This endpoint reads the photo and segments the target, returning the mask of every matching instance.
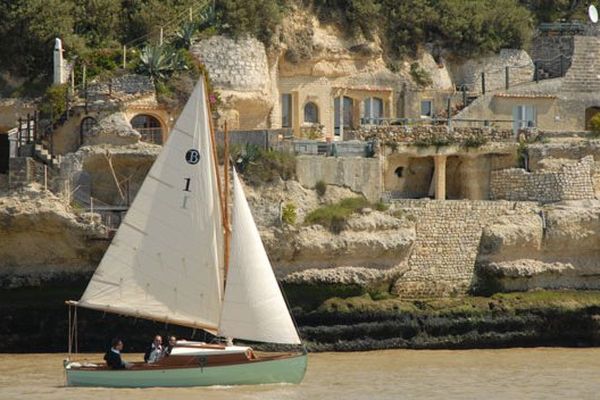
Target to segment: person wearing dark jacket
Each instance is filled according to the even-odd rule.
[[[120,339],[116,338],[111,341],[111,348],[107,352],[104,357],[108,367],[112,369],[125,369],[130,367],[128,363],[124,362],[121,358],[121,352],[123,348],[123,343]]]

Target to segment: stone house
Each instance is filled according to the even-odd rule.
[[[555,132],[573,132],[590,130],[589,120],[600,111],[600,37],[594,34],[589,36],[577,35],[572,37],[572,56],[565,55],[571,65],[566,62],[562,65],[566,71],[564,76],[536,81],[513,86],[508,89],[500,89],[484,94],[458,114],[456,118],[473,119],[497,120],[506,127],[509,122],[515,131],[524,127],[537,127],[540,131]],[[538,73],[542,74],[541,68]]]
[[[91,144],[97,144],[98,141],[93,139],[95,128],[105,119],[116,113],[121,115],[123,124],[139,132],[141,141],[158,144],[163,144],[167,137],[174,119],[168,110],[157,103],[154,85],[151,79],[145,76],[137,75],[125,75],[113,79],[107,82],[96,82],[88,85],[87,94],[80,93],[67,119],[53,130],[47,144],[52,147],[53,154],[62,155],[75,151],[82,145]]]

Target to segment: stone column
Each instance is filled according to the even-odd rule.
[[[435,200],[446,200],[446,167],[447,155],[434,155],[434,162],[435,170],[434,168],[435,184]]]

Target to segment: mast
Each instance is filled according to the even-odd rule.
[[[225,213],[226,207],[224,203],[223,192],[220,175],[218,172],[218,160],[217,153],[216,140],[214,128],[213,124],[212,111],[210,103],[210,99],[208,91],[208,79],[207,75],[204,75],[204,83],[205,97],[208,110],[208,118],[210,133],[211,145],[213,156],[214,164],[214,168],[216,172],[216,179],[218,190],[219,197],[221,205],[223,226],[225,223]]]
[[[229,266],[230,240],[231,232],[229,213],[229,149],[228,128],[227,121],[225,121],[224,126],[224,194],[223,192],[224,202],[223,217],[225,221],[224,228],[224,284],[226,284]]]

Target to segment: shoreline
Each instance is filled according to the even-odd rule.
[[[365,351],[393,349],[477,349],[551,347],[600,347],[600,291],[537,291],[517,293],[500,293],[487,297],[475,296],[423,299],[406,299],[366,293],[358,295],[347,288],[337,292],[346,298],[332,296],[336,291],[327,291],[317,306],[314,295],[319,288],[313,288],[313,295],[300,298],[298,288],[284,287],[290,298],[290,304],[305,344],[310,352],[330,352]],[[65,353],[67,338],[67,307],[63,305],[65,298],[75,298],[82,292],[84,283],[71,281],[68,285],[11,289],[0,289],[0,354],[38,353]],[[213,336],[191,329],[138,319],[121,317],[90,310],[79,309],[79,343],[81,352],[102,352],[113,336],[123,337],[126,342],[126,353],[142,351],[153,334],[174,334],[178,337],[209,341]],[[258,350],[275,349],[271,346],[251,344]]]

